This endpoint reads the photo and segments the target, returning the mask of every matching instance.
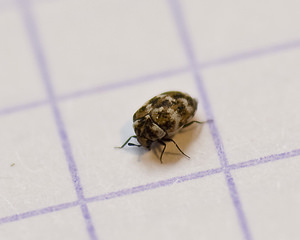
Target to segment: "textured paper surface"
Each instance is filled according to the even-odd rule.
[[[10,240],[31,239],[61,239],[106,240],[129,239],[192,239],[215,240],[224,239],[265,240],[299,239],[300,165],[300,94],[300,54],[299,1],[288,0],[239,2],[235,1],[159,0],[149,1],[131,0],[127,1],[43,0],[0,0],[0,164],[0,239]],[[189,93],[200,101],[195,119],[212,121],[201,126],[193,125],[175,136],[174,140],[191,159],[186,159],[169,142],[164,157],[164,165],[159,162],[160,148],[153,151],[131,147],[116,150],[132,133],[132,114],[146,101],[155,95],[167,90],[178,90]]]

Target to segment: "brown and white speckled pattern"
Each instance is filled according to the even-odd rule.
[[[134,130],[137,136],[137,140],[145,147],[150,148],[151,143],[160,139],[169,138],[178,132],[184,125],[188,123],[194,115],[197,108],[197,101],[188,94],[176,91],[171,91],[160,94],[154,97],[148,101],[134,114],[133,119],[133,124]]]

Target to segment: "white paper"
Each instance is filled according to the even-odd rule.
[[[1,0],[0,5],[0,180],[0,239],[10,240],[31,239],[129,239],[198,239],[210,240],[229,239],[264,240],[299,239],[298,227],[300,212],[299,202],[300,134],[299,90],[300,86],[300,56],[299,1],[199,1],[193,0],[145,1],[135,0],[123,1],[45,0]],[[202,125],[194,124],[177,134],[173,139],[190,158],[185,157],[169,142],[161,165],[159,158],[162,148],[158,146],[151,151],[141,148],[127,146],[122,149],[113,148],[123,144],[133,133],[132,116],[141,105],[156,94],[171,90],[186,92],[198,99],[199,104],[195,119],[208,122]]]

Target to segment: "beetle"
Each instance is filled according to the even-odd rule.
[[[160,162],[163,163],[162,159],[166,146],[166,142],[173,142],[179,151],[185,156],[189,158],[179,147],[172,137],[182,129],[189,126],[194,123],[198,123],[201,124],[206,122],[195,121],[191,121],[197,109],[197,100],[191,97],[189,94],[177,91],[169,91],[160,94],[152,98],[134,113],[133,118],[133,127],[136,135],[130,136],[120,148],[122,148],[127,144],[130,146],[144,147],[150,150],[153,143],[156,142],[164,146],[160,156]],[[132,138],[136,138],[140,144],[129,143]]]

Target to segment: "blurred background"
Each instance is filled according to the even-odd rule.
[[[300,115],[299,111],[300,95],[300,2],[296,0],[251,1],[219,0],[129,0],[124,2],[111,0],[0,0],[0,235],[0,239],[189,239],[244,239],[248,240],[283,239],[295,240],[300,238],[298,227],[300,212],[299,170],[300,164]],[[121,150],[113,149],[134,134],[132,127],[132,115],[146,101],[159,93],[172,90],[183,91],[198,99],[199,105],[195,118],[200,121],[213,120],[203,125],[191,127],[175,136],[174,140],[192,158],[188,161],[172,145],[168,144],[163,165],[159,161],[160,148],[156,148],[149,152],[143,149],[127,147]]]

